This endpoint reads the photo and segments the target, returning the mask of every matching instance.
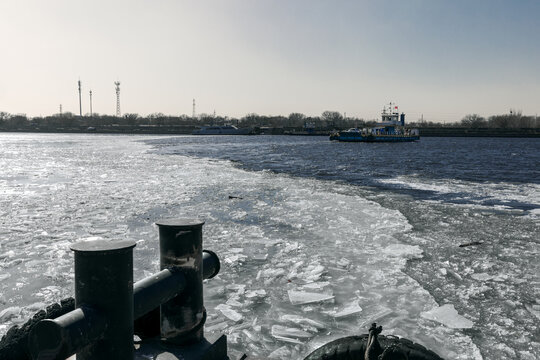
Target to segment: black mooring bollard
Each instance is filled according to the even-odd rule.
[[[134,356],[133,333],[133,250],[136,242],[127,240],[114,242],[102,240],[75,243],[71,248],[75,253],[75,308],[88,306],[94,309],[107,319],[107,326],[102,334],[101,339],[84,348],[77,353],[77,360],[112,359],[126,359],[132,360]]]
[[[29,351],[33,359],[66,359],[80,350],[101,338],[107,326],[107,320],[92,308],[82,307],[74,310],[54,319],[45,319],[39,322],[33,327],[29,336]]]
[[[161,304],[181,295],[186,287],[186,280],[182,270],[174,269],[165,269],[157,273],[135,283],[133,288],[134,302],[134,319],[136,320],[148,313],[158,308]],[[202,262],[203,274],[203,279],[211,279],[219,273],[220,269],[220,262],[218,256],[213,251],[207,250],[203,250]],[[159,329],[159,319],[156,318],[157,323],[156,325]]]
[[[202,227],[205,222],[195,219],[169,219],[156,222],[159,228],[160,252],[160,270],[173,268],[181,271],[185,275],[186,285],[184,292],[179,296],[161,305],[161,335],[165,340],[178,345],[185,345],[200,342],[203,338],[203,326],[206,319],[206,312],[203,305],[203,288],[202,282],[203,278],[202,259]]]

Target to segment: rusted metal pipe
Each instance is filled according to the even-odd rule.
[[[160,253],[160,269],[176,269],[184,274],[186,281],[186,290],[184,296],[178,296],[161,305],[160,323],[161,337],[167,341],[177,345],[185,345],[200,342],[203,338],[203,326],[206,319],[206,312],[203,305],[203,293],[202,282],[203,278],[202,253],[202,227],[205,222],[195,219],[169,219],[156,222],[159,229]]]

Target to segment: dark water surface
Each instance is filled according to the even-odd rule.
[[[174,153],[176,146],[182,155],[224,159],[236,162],[243,168],[256,171],[266,170],[298,176],[341,181],[384,191],[408,193],[418,199],[438,199],[449,201],[466,202],[471,195],[469,186],[480,187],[486,184],[495,188],[500,184],[499,189],[517,187],[521,184],[540,184],[540,141],[536,139],[484,138],[426,138],[414,143],[343,143],[331,142],[325,137],[260,136],[256,137],[212,136],[208,137],[181,137],[158,141],[159,145]],[[526,210],[536,208],[538,204],[529,202],[527,198],[513,199],[495,199],[479,192],[471,200],[477,203],[482,201],[490,205],[500,204]],[[448,186],[445,192],[436,186]],[[539,200],[531,197],[531,201]]]

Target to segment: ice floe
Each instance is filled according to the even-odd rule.
[[[454,305],[450,304],[445,304],[441,306],[425,312],[421,313],[421,316],[426,319],[435,321],[444,325],[450,328],[472,328],[474,324],[472,321],[462,316],[455,310]]]

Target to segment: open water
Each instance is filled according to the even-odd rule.
[[[132,239],[138,241],[134,251],[135,281],[159,270],[156,220],[171,217],[198,217],[204,220],[204,247],[216,251],[222,262],[221,274],[205,283],[205,305],[209,313],[205,332],[210,335],[227,334],[232,357],[244,353],[265,358],[300,359],[315,348],[335,338],[366,332],[372,321],[383,325],[383,333],[398,335],[422,344],[448,359],[540,359],[540,140],[534,139],[452,138],[423,138],[417,143],[390,144],[334,143],[320,137],[240,136],[207,137],[58,134],[0,134],[0,336],[51,302],[73,295],[73,258],[68,245],[76,241],[96,239]],[[472,242],[482,243],[464,248],[458,245]]]

